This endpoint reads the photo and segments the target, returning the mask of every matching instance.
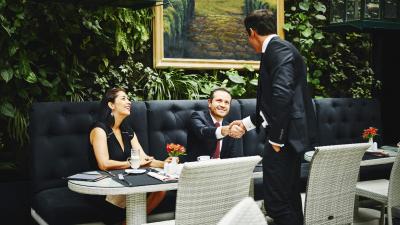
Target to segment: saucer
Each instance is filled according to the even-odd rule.
[[[146,172],[146,170],[144,169],[125,169],[125,172],[131,174],[141,174]]]

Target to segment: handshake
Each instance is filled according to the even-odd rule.
[[[240,120],[235,120],[228,125],[226,126],[222,126],[221,129],[221,134],[224,136],[229,136],[233,138],[241,138],[246,131],[246,129],[242,121]]]

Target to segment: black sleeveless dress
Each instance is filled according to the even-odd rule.
[[[121,126],[121,133],[124,147],[122,148],[116,137],[113,132],[112,128],[108,126],[101,122],[96,122],[92,127],[92,129],[98,127],[104,130],[107,136],[107,145],[108,149],[109,157],[112,160],[122,161],[126,161],[129,156],[130,158],[131,151],[130,151],[132,147],[131,144],[131,140],[134,136],[134,132],[133,129],[125,126]],[[91,154],[88,154],[92,156],[90,159],[91,169],[95,170],[99,170],[96,159],[94,155],[93,146],[91,146]]]
[[[122,149],[112,130],[112,128],[108,126],[101,122],[95,122],[92,127],[91,130],[98,127],[104,130],[107,136],[107,144],[109,156],[111,160],[126,161],[129,156],[130,158],[130,149],[132,148],[130,140],[134,137],[134,133],[133,129],[127,127],[121,126],[121,132],[124,148]],[[106,224],[114,224],[121,221],[125,219],[125,209],[120,208],[106,201],[104,196],[85,195],[86,198],[98,207],[100,208],[99,213],[102,221]],[[96,159],[94,155],[93,146],[91,146],[89,157],[90,165],[92,170],[99,170],[98,165]]]

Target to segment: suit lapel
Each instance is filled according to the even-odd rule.
[[[204,115],[205,118],[209,126],[214,126],[214,124],[211,116],[209,111],[203,111]]]

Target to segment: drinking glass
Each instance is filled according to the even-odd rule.
[[[130,160],[131,168],[135,170],[137,170],[140,166],[140,152],[139,150],[131,149],[131,155]]]

